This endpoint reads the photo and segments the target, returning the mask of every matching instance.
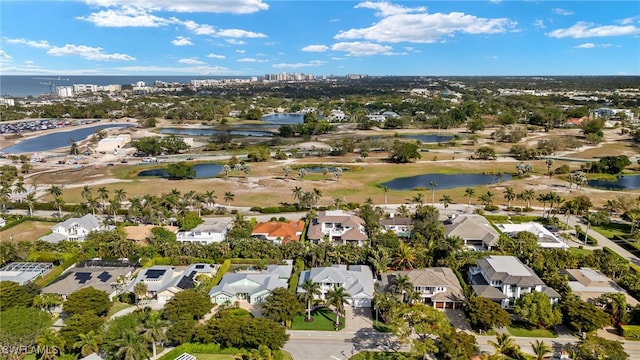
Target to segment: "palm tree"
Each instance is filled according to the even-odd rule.
[[[126,199],[126,194],[127,194],[125,190],[121,188],[114,190],[114,197],[117,201],[121,203],[122,202]]]
[[[527,208],[530,208],[531,206],[531,202],[535,197],[535,191],[532,189],[525,189],[522,193],[522,198],[527,204]]]
[[[430,181],[429,184],[430,188],[432,192],[432,206],[436,205],[435,204],[435,189],[438,185],[436,181]]]
[[[409,278],[408,275],[399,275],[394,277],[391,283],[391,291],[399,295],[403,302],[407,301],[412,298],[410,297],[414,291],[414,287]]]
[[[551,349],[546,343],[542,341],[537,340],[533,343],[531,343],[532,349],[533,351],[536,356],[536,360],[543,360],[546,356],[547,354],[551,353]]]
[[[542,203],[543,205],[543,217],[544,217],[546,210],[546,204],[549,200],[549,195],[547,194],[542,194],[542,193],[537,195],[537,201]]]
[[[101,337],[96,334],[94,330],[92,330],[87,333],[78,335],[79,340],[74,343],[73,346],[74,349],[80,349],[81,355],[85,357],[93,353],[98,353],[99,349],[99,345],[102,341]]]
[[[474,195],[475,197],[475,190],[476,189],[468,187],[470,188],[466,188],[465,191],[464,196],[467,197],[468,197],[468,207],[470,207],[471,203],[471,199]]]
[[[348,302],[347,298],[351,297],[351,295],[345,291],[344,287],[339,287],[335,286],[333,289],[328,291],[325,296],[326,298],[326,304],[329,306],[333,306],[336,312],[336,322],[335,327],[338,328],[340,323],[339,320],[340,316],[343,316],[344,310],[344,304]]]
[[[18,195],[18,201],[21,202],[22,202],[22,194],[26,193],[28,191],[27,190],[24,185],[24,182],[20,181],[18,181],[14,186],[13,193]]]
[[[81,195],[82,199],[87,200],[92,197],[92,195],[91,188],[88,186],[90,185],[84,185]]]
[[[299,169],[298,169],[297,173],[300,180],[304,180],[304,178],[307,174],[307,170],[305,168],[301,168]]]
[[[288,178],[289,172],[290,174],[292,170],[291,166],[287,165],[283,167],[283,171],[285,174],[285,178]]]
[[[165,323],[162,319],[159,312],[153,312],[149,317],[144,324],[145,330],[143,335],[145,339],[152,344],[153,359],[157,359],[157,351],[156,344],[165,340],[166,340],[166,336],[164,330]]]
[[[234,200],[235,196],[231,191],[226,191],[224,195],[224,202],[225,200],[228,204],[229,209],[231,205],[230,205],[233,200]]]
[[[505,353],[516,348],[517,346],[513,338],[507,333],[504,333],[496,335],[496,341],[488,340],[488,344],[492,345],[496,350],[495,355],[501,354],[504,360]]]
[[[552,174],[551,167],[553,166],[554,160],[552,159],[547,159],[545,162],[547,166],[549,178],[553,177],[552,176]]]
[[[444,194],[446,195],[442,195],[442,197],[439,201],[443,203],[443,206],[445,210],[444,214],[446,217],[447,213],[447,209],[450,203],[451,205],[452,201],[452,198],[448,195]]]
[[[29,210],[29,216],[31,217],[33,214],[33,209],[36,202],[35,194],[33,193],[28,193],[25,199],[27,206]]]
[[[383,184],[382,189],[384,193],[384,199],[385,209],[387,205],[387,196],[389,191],[389,187],[384,185]]]
[[[63,347],[64,341],[57,332],[50,328],[45,328],[41,333],[36,339],[38,350],[41,354],[40,359],[47,360],[53,360]]]
[[[313,300],[315,300],[316,296],[320,295],[321,291],[319,283],[314,282],[309,279],[301,284],[301,288],[305,291],[300,294],[301,300],[307,302],[307,321],[312,321],[311,314],[311,308]]]
[[[422,193],[420,192],[419,192],[413,197],[412,202],[416,202],[421,207],[424,202],[424,197]]]
[[[106,207],[106,203],[109,198],[109,191],[103,186],[98,189],[99,197],[103,202],[102,204],[102,208],[105,209]]]
[[[393,265],[402,269],[412,269],[416,259],[415,249],[409,245],[403,242],[402,241],[399,245],[396,256],[394,258]]]
[[[504,191],[504,198],[508,201],[507,208],[510,209],[511,207],[511,201],[515,199],[516,198],[516,194],[513,188],[509,187],[506,187]]]
[[[302,188],[298,186],[297,186],[292,190],[292,194],[294,198],[294,200],[298,202],[298,205],[300,205],[300,201],[303,193],[302,190]]]
[[[146,343],[138,332],[132,329],[129,329],[124,332],[116,343],[119,348],[116,354],[116,358],[124,360],[140,360],[148,358],[150,354]]]
[[[62,194],[62,189],[60,186],[52,185],[51,186],[48,190],[49,194],[55,197],[60,197]]]
[[[56,197],[52,202],[53,206],[58,208],[58,213],[61,218],[62,216],[61,208],[66,204],[65,203],[64,199],[61,197]]]
[[[372,251],[369,257],[369,261],[375,269],[377,278],[380,278],[381,274],[386,270],[388,265],[392,261],[388,251],[383,246],[377,249]]]

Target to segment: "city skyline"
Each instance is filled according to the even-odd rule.
[[[640,3],[631,1],[606,2],[600,1],[420,1],[274,1],[252,0],[222,1],[114,0],[52,1],[9,1],[1,3],[0,75],[62,74],[67,75],[139,75],[251,76],[282,72],[324,75],[367,74],[376,76],[389,75],[639,75],[640,69]]]

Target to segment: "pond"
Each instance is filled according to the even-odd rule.
[[[270,114],[262,116],[265,123],[276,124],[299,124],[303,123],[304,117],[302,114],[290,113],[283,113],[281,114]]]
[[[593,187],[614,190],[640,189],[640,175],[628,175],[626,176],[619,176],[615,181],[599,179],[595,180],[589,180],[588,185]]]
[[[451,135],[426,134],[425,134],[402,134],[404,135],[392,136],[374,136],[370,139],[393,139],[397,138],[402,139],[407,139],[418,140],[424,143],[443,143],[452,140],[454,137]]]
[[[216,177],[222,170],[223,165],[218,164],[214,163],[203,163],[205,164],[200,164],[192,165],[196,173],[195,178],[209,178]],[[138,176],[145,177],[156,177],[169,178],[169,176],[165,169],[161,168],[157,168],[155,169],[145,170],[138,173]]]
[[[219,134],[223,134],[229,132],[231,136],[237,136],[260,137],[269,137],[274,135],[270,132],[264,131],[240,130],[232,130],[228,131],[203,128],[161,128],[158,133],[165,134],[179,135],[196,136],[210,136]]]
[[[470,187],[479,186],[497,183],[497,177],[493,174],[481,174],[463,173],[461,174],[426,174],[394,179],[381,185],[386,186],[391,190],[412,190],[418,188],[428,188],[430,182],[434,181],[437,185],[435,190],[449,189],[461,187]],[[506,181],[511,179],[510,174],[503,174],[500,181]]]
[[[91,126],[68,131],[61,131],[47,134],[29,139],[23,140],[16,144],[3,149],[2,152],[14,154],[17,153],[29,153],[53,150],[61,147],[70,146],[70,140],[76,141],[80,141],[84,140],[95,133],[96,131],[111,128],[133,126],[130,124],[103,124],[101,125]]]

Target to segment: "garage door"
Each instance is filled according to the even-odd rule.
[[[371,303],[372,303],[371,299],[353,299],[351,303],[352,307],[362,308],[363,307],[371,307]]]

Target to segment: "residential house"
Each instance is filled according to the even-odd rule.
[[[527,222],[525,223],[513,224],[509,223],[496,225],[500,230],[511,237],[515,237],[520,232],[526,231],[535,235],[538,240],[538,245],[543,248],[552,248],[567,249],[568,245],[562,240],[542,225],[535,222]]]
[[[341,110],[335,109],[330,111],[330,113],[327,118],[329,122],[339,122],[348,121],[349,117]]]
[[[102,227],[98,218],[91,214],[87,214],[80,218],[70,218],[62,222],[57,224],[52,227],[52,233],[41,238],[44,241],[53,243],[57,243],[64,240],[73,241],[78,241],[83,242],[88,234],[93,231],[107,230],[107,227]]]
[[[260,304],[269,296],[274,289],[279,288],[287,288],[293,267],[291,260],[285,265],[271,265],[265,270],[257,272],[255,271],[245,271],[225,274],[219,284],[210,290],[209,295],[212,301],[217,304],[234,303],[240,300],[245,300],[252,304]]]
[[[107,293],[110,299],[118,295],[119,291],[128,282],[129,278],[134,270],[134,267],[128,262],[93,262],[89,261],[77,267],[72,268],[66,272],[52,283],[41,290],[42,293],[48,293],[59,294],[65,299],[69,294],[85,288],[92,287],[96,289]]]
[[[299,293],[305,292],[301,286],[307,280],[320,284],[320,289],[321,293],[317,298],[324,300],[327,292],[337,287],[343,287],[350,296],[346,299],[352,307],[371,307],[374,294],[374,281],[372,272],[369,266],[363,265],[334,265],[331,267],[317,267],[301,272],[299,279],[297,291]]]
[[[265,240],[271,241],[275,244],[287,243],[291,241],[298,241],[304,229],[305,225],[304,221],[300,220],[292,220],[285,222],[275,221],[263,222],[256,225],[252,232],[251,236]]]
[[[619,293],[624,294],[628,305],[635,306],[639,304],[638,300],[635,299],[616,283],[601,272],[601,271],[585,267],[578,269],[569,269],[561,270],[561,273],[567,275],[569,280],[568,284],[574,294],[579,296],[586,301],[592,301],[601,295],[608,293]]]
[[[209,218],[205,219],[205,222],[197,226],[193,229],[189,231],[182,231],[177,233],[177,241],[182,242],[191,242],[206,245],[213,243],[218,243],[226,240],[226,235],[231,226],[232,221],[232,217],[227,217],[223,218]]]
[[[346,244],[351,243],[359,246],[363,246],[367,243],[368,238],[364,228],[365,223],[364,220],[354,215],[348,214],[341,210],[333,210],[331,211],[321,211],[317,218],[313,219],[309,225],[307,233],[307,238],[314,243],[319,243],[325,239],[334,244]]]
[[[552,303],[556,303],[560,297],[556,291],[549,287],[537,276],[533,270],[521,262],[517,257],[511,256],[502,256],[492,255],[478,260],[477,266],[472,266],[469,271],[469,278],[474,291],[478,296],[482,296],[493,300],[499,302],[503,308],[507,308],[512,307],[517,299],[523,294],[535,291],[542,292],[549,296]]]
[[[445,233],[446,237],[452,237],[457,236],[463,239],[465,247],[469,249],[478,251],[491,250],[497,248],[500,234],[489,222],[485,217],[475,214],[456,215],[444,223]]]
[[[53,269],[53,263],[35,262],[14,262],[8,264],[2,268],[0,268],[0,281],[11,281],[23,285],[35,279],[40,276],[44,275]]]
[[[432,268],[418,269],[407,271],[396,271],[383,274],[380,288],[384,291],[391,291],[394,283],[394,279],[400,276],[407,276],[413,287],[414,293],[420,294],[421,302],[440,309],[450,308],[461,309],[465,300],[462,287],[456,275],[450,268],[442,267]]]
[[[182,269],[164,265],[156,265],[146,269],[141,269],[136,277],[124,291],[134,293],[135,286],[139,283],[144,283],[147,287],[147,296],[156,299],[159,304],[163,304],[172,298],[178,292],[195,287],[195,277],[199,274],[215,275],[218,267],[210,264],[193,264],[188,267]]]
[[[6,220],[4,218],[0,218],[0,227],[2,227],[6,226]]]
[[[391,217],[380,220],[380,224],[385,231],[390,231],[395,233],[398,237],[403,238],[408,238],[411,236],[413,220],[408,217],[399,217],[391,216]]]

